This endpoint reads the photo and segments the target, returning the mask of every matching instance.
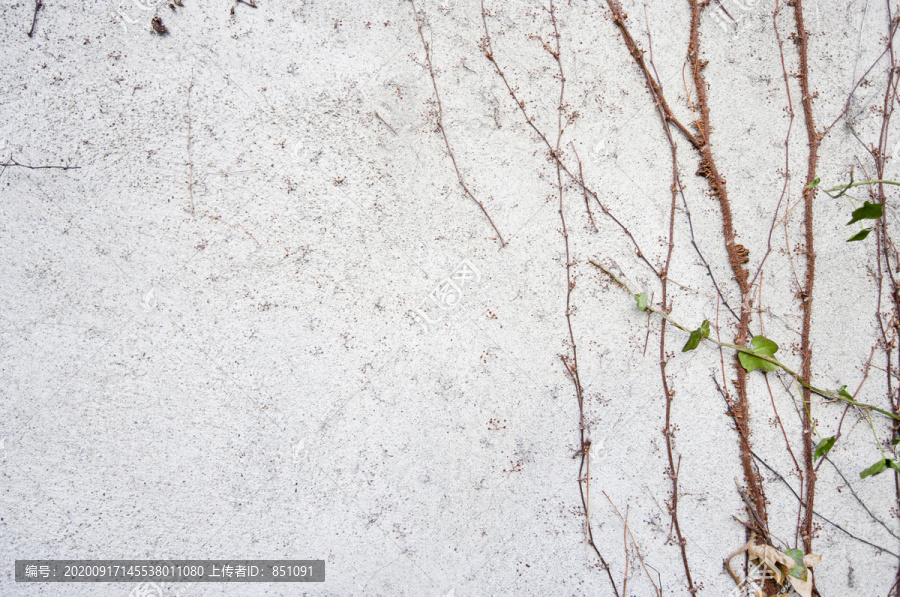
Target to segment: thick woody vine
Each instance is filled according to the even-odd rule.
[[[595,540],[590,507],[590,465],[591,431],[585,415],[587,397],[581,379],[575,321],[576,260],[570,243],[573,229],[566,217],[566,205],[583,199],[589,234],[599,231],[592,207],[613,224],[632,246],[637,260],[653,273],[661,297],[655,305],[647,294],[631,287],[620,269],[601,257],[589,260],[600,274],[633,295],[638,309],[659,316],[659,362],[665,421],[663,431],[670,491],[667,508],[671,521],[671,543],[679,549],[685,591],[695,595],[704,588],[691,571],[694,554],[679,517],[681,457],[676,450],[673,411],[676,389],[666,369],[673,355],[667,349],[670,327],[687,335],[682,352],[709,345],[721,355],[721,380],[713,379],[733,421],[743,479],[736,489],[746,507],[746,544],[723,559],[723,568],[739,585],[743,580],[733,561],[742,556],[745,577],[751,561],[772,572],[761,589],[768,596],[793,590],[805,597],[817,594],[812,570],[823,558],[813,553],[818,521],[900,560],[898,553],[852,533],[815,510],[817,472],[826,461],[845,480],[844,474],[827,455],[841,439],[846,416],[867,422],[877,438],[873,417],[892,422],[892,445],[900,444],[900,350],[896,349],[900,319],[900,257],[888,232],[886,186],[899,184],[884,178],[890,154],[888,130],[900,79],[892,42],[900,21],[887,3],[888,23],[885,50],[859,81],[870,75],[883,58],[889,63],[878,142],[863,142],[847,116],[856,83],[841,115],[827,127],[817,130],[809,70],[810,36],[806,28],[803,0],[775,1],[771,22],[780,55],[787,123],[784,145],[783,189],[775,204],[765,249],[751,271],[749,249],[739,244],[728,187],[717,157],[709,94],[717,89],[705,77],[701,29],[704,14],[714,5],[707,0],[684,0],[690,15],[686,46],[685,106],[672,105],[654,65],[651,36],[639,43],[618,0],[600,0],[654,103],[671,159],[671,179],[663,257],[655,265],[607,198],[586,183],[575,143],[564,135],[578,115],[566,102],[566,77],[559,8],[550,0],[545,10],[551,33],[550,42],[534,35],[554,63],[558,85],[555,132],[541,129],[492,43],[491,12],[481,1],[482,36],[479,49],[510,97],[513,108],[544,150],[556,172],[555,187],[565,263],[565,319],[568,352],[560,357],[579,408],[578,482],[583,510],[586,539],[615,595],[628,594],[629,544],[658,595],[663,585],[655,581],[628,526],[628,518],[609,500],[625,526],[625,570],[620,585]],[[874,229],[876,312],[881,336],[873,347],[856,391],[828,388],[814,379],[812,332],[816,265],[814,213],[819,191],[834,198],[862,188],[871,199],[853,208],[850,224],[874,220],[873,228],[860,231],[848,240],[861,242]],[[690,245],[713,286],[715,299],[734,323],[705,321],[695,330],[673,319],[669,288],[677,210],[687,218]],[[789,364],[776,357],[779,345],[762,334],[764,265],[775,247],[781,230],[793,277],[795,300],[801,314],[799,364]],[[694,154],[697,175],[703,179],[716,206],[722,227],[718,246],[729,264],[731,281],[719,280],[696,239],[677,147],[683,140]],[[859,162],[866,179],[833,186],[823,190],[817,169],[822,139],[843,119],[868,153],[872,172]],[[753,418],[768,415],[769,404],[751,403],[748,385],[752,375],[759,375],[771,400],[771,411],[800,482],[799,490],[753,450]],[[792,544],[773,535],[769,529],[770,514],[761,469],[766,469],[797,498],[796,533]],[[802,456],[797,458],[775,401],[772,380],[781,381],[786,395],[797,390],[796,411],[801,427]],[[437,105],[438,126],[465,194],[477,203],[505,245],[482,203],[475,199],[464,182],[447,138],[429,46],[423,32],[423,16],[413,8]],[[794,97],[798,93],[807,138],[802,187],[792,186],[791,139],[795,116]],[[878,351],[884,354],[888,407],[857,398],[870,375]],[[823,437],[812,409],[827,409],[845,407],[834,435]],[[900,462],[879,445],[882,458],[858,473],[864,478],[900,468]],[[871,519],[897,537],[866,505],[850,486],[851,495]],[[792,29],[787,50],[779,26],[787,21]],[[799,243],[791,244],[791,228],[799,212]],[[891,595],[900,597],[900,562]],[[728,284],[737,291],[739,303],[728,303]],[[900,506],[900,477],[895,476],[895,494]],[[802,257],[801,268],[792,261],[795,250]],[[733,343],[720,339],[727,331],[733,332]]]

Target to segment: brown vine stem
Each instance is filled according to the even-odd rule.
[[[886,370],[888,394],[892,412],[900,416],[900,390],[893,388],[891,366],[891,352],[896,347],[897,327],[892,327],[893,338],[888,340],[881,312],[884,272],[889,278],[893,308],[892,323],[900,317],[900,286],[894,274],[898,264],[898,257],[887,227],[887,217],[882,217],[876,225],[876,239],[878,270],[877,274],[878,290],[877,312],[887,364]],[[870,188],[870,192],[884,208],[888,206],[883,182],[885,162],[888,154],[888,137],[889,127],[900,85],[900,74],[893,45],[893,40],[900,21],[892,14],[890,0],[885,0],[886,5],[888,34],[886,44],[886,51],[889,57],[886,88],[881,112],[882,116],[878,146],[868,148],[875,165],[875,178],[880,182]],[[896,596],[900,597],[900,565],[898,565],[895,582],[890,591]],[[895,474],[895,494],[898,505],[900,505],[900,478]],[[895,423],[892,428],[892,438],[896,441],[900,436],[900,426]],[[898,352],[898,367],[900,367],[900,352]],[[894,258],[894,264],[890,263],[892,254]]]
[[[787,101],[786,110],[788,117],[788,124],[784,142],[784,181],[781,193],[774,212],[772,222],[767,237],[767,245],[766,250],[758,265],[757,270],[750,282],[752,288],[757,279],[761,279],[763,268],[772,250],[772,237],[779,220],[778,215],[788,193],[791,180],[790,171],[790,143],[795,115],[792,98],[790,82],[784,54],[784,46],[778,25],[777,17],[780,11],[780,0],[776,0],[775,7],[772,14],[773,29],[779,50],[779,54]],[[790,209],[790,200],[788,196],[786,211],[784,218],[785,222]],[[762,324],[762,319],[760,314],[760,324]]]
[[[552,159],[558,162],[564,173],[585,193],[595,200],[603,213],[615,223],[628,238],[636,250],[637,255],[658,278],[660,273],[646,257],[637,241],[629,230],[603,203],[596,192],[587,187],[581,175],[577,176],[569,169],[547,137],[536,125],[526,109],[524,101],[520,99],[494,56],[490,34],[487,24],[487,14],[482,0],[481,5],[482,19],[485,35],[482,41],[481,48],[485,56],[491,63],[527,124],[534,132],[547,148]],[[720,298],[735,318],[739,319],[726,300],[712,270],[695,241],[692,222],[685,198],[682,193],[682,199],[691,229],[692,244],[707,271]],[[664,98],[660,98],[667,118],[681,131],[691,135],[684,126],[672,115]],[[692,136],[688,138],[693,145],[697,140]],[[661,89],[655,81],[653,89]],[[639,55],[643,53],[635,46],[635,50]],[[629,34],[628,39],[633,44]]]
[[[663,432],[665,438],[670,477],[672,484],[672,491],[669,506],[670,514],[681,554],[689,592],[695,596],[698,590],[694,584],[687,557],[686,544],[678,517],[680,456],[678,465],[675,464],[673,441],[675,436],[672,424],[672,409],[675,393],[670,387],[666,371],[668,360],[665,349],[667,319],[663,319],[660,328],[660,355],[659,360],[662,383],[665,397],[665,426]],[[656,105],[670,149],[672,174],[670,212],[666,260],[660,275],[662,310],[671,313],[671,302],[668,298],[668,277],[674,246],[674,232],[676,201],[679,193],[684,197],[679,174],[679,167],[677,157],[677,147],[671,132],[669,120],[662,102],[657,101]],[[650,65],[656,73],[652,55],[652,41],[648,27],[648,46],[650,53]],[[656,85],[660,89],[658,78],[652,78]]]
[[[577,348],[572,323],[573,308],[571,302],[575,282],[572,273],[573,262],[571,255],[568,231],[564,211],[564,192],[561,163],[556,160],[557,186],[559,198],[559,214],[561,221],[565,250],[566,268],[566,305],[565,314],[572,353],[571,360],[562,357],[563,363],[573,383],[579,408],[579,425],[581,462],[579,466],[578,481],[584,511],[587,537],[589,543],[600,560],[602,566],[606,571],[615,593],[618,597],[618,592],[608,564],[594,541],[590,516],[590,463],[589,452],[591,444],[590,436],[585,424],[584,411],[584,394],[578,366]],[[566,80],[561,59],[561,36],[559,32],[553,0],[550,0],[549,11],[553,27],[553,35],[555,39],[555,50],[547,47],[548,51],[555,60],[559,73],[560,91],[557,109],[557,135],[555,147],[556,154],[559,154],[563,133],[563,119],[565,108],[565,86]],[[623,594],[626,588],[623,584]]]
[[[719,341],[707,336],[702,340],[717,347],[730,349],[738,353],[744,353],[768,362],[781,369],[792,378],[791,385],[795,380],[813,393],[828,399],[840,401],[860,408],[878,413],[896,421],[900,421],[900,415],[893,413],[870,404],[860,402],[851,397],[845,396],[836,391],[831,391],[816,387],[802,380],[797,372],[775,358],[755,351],[750,347]],[[607,275],[619,286],[635,297],[635,291],[618,275],[606,267],[590,258],[589,263]],[[647,310],[658,315],[677,328],[689,334],[693,331],[675,320],[663,310],[654,306],[648,301]]]
[[[626,23],[627,18],[617,0],[607,0],[615,24],[618,28],[629,51],[644,76],[647,86],[667,121],[675,125],[700,154],[700,166],[697,173],[708,180],[711,189],[719,204],[722,217],[726,252],[741,293],[741,307],[739,323],[735,341],[738,345],[745,344],[748,337],[751,312],[748,299],[751,295],[747,269],[743,265],[746,261],[746,249],[737,243],[725,181],[718,171],[710,140],[710,115],[707,92],[707,85],[702,71],[706,63],[700,59],[700,47],[699,36],[701,10],[708,4],[693,0],[688,0],[691,14],[688,54],[693,83],[697,96],[697,105],[700,117],[693,122],[699,134],[695,136],[675,118],[658,82],[651,74],[640,49],[630,33]],[[737,399],[732,412],[737,426],[742,467],[754,506],[761,521],[767,523],[766,500],[761,480],[753,466],[749,438],[749,414],[747,398],[746,372],[735,359]]]
[[[451,147],[443,122],[443,110],[431,57],[430,47],[424,36],[423,25],[423,18],[416,8],[414,0],[410,0],[414,17],[419,35],[424,48],[426,64],[432,82],[437,110],[437,127],[441,134],[455,171],[458,181],[466,196],[470,198],[479,208],[497,235],[502,248],[507,246],[501,233],[481,201],[476,198],[467,185],[457,163],[455,155]]]
[[[627,508],[624,518],[615,504],[604,490],[603,494],[604,496],[616,512],[616,513],[624,525],[624,531],[630,539],[639,560],[647,577],[650,581],[654,588],[655,593],[659,597],[662,595],[659,585],[655,582],[647,569],[647,566],[644,560],[639,547],[634,537],[627,520],[628,514]]]
[[[745,344],[748,337],[751,312],[748,299],[751,292],[748,280],[748,273],[743,264],[746,260],[744,248],[737,243],[725,181],[718,171],[711,145],[710,111],[708,102],[707,85],[702,71],[705,65],[700,59],[700,18],[703,5],[697,0],[688,0],[691,11],[690,32],[688,54],[700,117],[695,123],[704,142],[699,148],[701,156],[698,174],[707,178],[714,196],[718,200],[721,211],[726,252],[741,293],[741,316],[735,339],[736,344]],[[761,479],[753,467],[752,463],[749,427],[749,413],[746,372],[735,359],[737,398],[733,415],[743,432],[739,433],[740,455],[745,479],[758,516],[763,523],[767,525],[766,500]]]
[[[815,127],[812,108],[812,97],[809,86],[808,65],[808,43],[809,33],[805,28],[804,22],[802,0],[793,0],[796,29],[795,39],[798,46],[799,70],[799,79],[809,147],[807,177],[803,195],[804,199],[804,221],[806,268],[806,275],[804,288],[800,296],[803,308],[803,315],[801,337],[801,354],[802,358],[801,379],[806,382],[803,388],[803,431],[804,463],[806,487],[804,508],[805,512],[801,533],[805,553],[812,553],[813,525],[813,510],[815,493],[816,471],[814,465],[813,426],[811,416],[810,391],[808,387],[811,376],[812,350],[809,337],[810,333],[815,269],[814,235],[813,222],[813,204],[817,189],[813,182],[816,177],[818,150],[821,138]]]
[[[651,76],[643,57],[644,53],[635,41],[625,23],[627,16],[623,11],[618,0],[606,0],[613,15],[613,20],[619,29],[628,50],[644,74],[650,93],[662,111],[666,120],[674,125],[695,148],[700,149],[704,142],[692,133],[677,119],[665,98],[661,85],[655,78]]]
[[[192,132],[191,103],[190,105],[192,89],[194,84],[194,76],[192,71],[191,81],[188,87],[187,92],[187,153],[189,172],[188,188],[191,207],[191,214],[195,213],[195,206],[193,193],[194,167],[193,161],[191,157],[192,139]]]
[[[637,241],[629,230],[601,201],[597,193],[586,186],[583,180],[573,174],[562,160],[560,154],[546,136],[537,126],[525,108],[525,102],[519,99],[516,92],[495,58],[492,46],[490,33],[487,23],[487,13],[484,6],[484,0],[481,0],[481,14],[485,35],[481,43],[481,49],[484,55],[491,63],[496,73],[503,83],[518,109],[522,114],[526,123],[534,132],[548,149],[550,156],[559,165],[563,172],[585,192],[593,198],[603,213],[613,221],[629,239],[635,248],[637,257],[643,261],[651,271],[658,275],[658,271],[647,259]]]

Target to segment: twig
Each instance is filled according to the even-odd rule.
[[[842,479],[854,498],[866,512],[872,520],[876,522],[881,526],[892,536],[896,539],[900,540],[900,536],[893,531],[886,525],[884,521],[877,517],[862,500],[855,491],[850,483],[839,468],[837,466],[826,454],[822,459],[824,463],[826,460],[834,469]]]
[[[765,539],[768,540],[770,536],[768,528],[764,521],[761,520],[758,513],[756,512],[755,507],[744,489],[741,487],[736,478],[735,477],[735,482],[738,493],[744,502],[748,512],[753,519]]]
[[[641,51],[631,35],[625,22],[627,18],[617,0],[607,0],[614,24],[618,27],[627,48],[643,74],[654,101],[665,116],[666,120],[672,122],[700,154],[700,166],[697,173],[708,180],[713,195],[718,201],[722,217],[725,246],[734,275],[740,289],[741,301],[741,311],[736,339],[740,343],[745,342],[748,336],[750,313],[746,299],[750,293],[747,269],[742,265],[745,261],[742,247],[736,243],[736,237],[724,178],[718,172],[710,141],[710,114],[707,96],[707,85],[702,72],[705,62],[701,62],[699,44],[700,12],[708,3],[697,0],[688,0],[691,11],[688,57],[697,98],[699,117],[693,123],[699,133],[695,136],[675,118],[664,96],[658,81],[652,76]],[[749,454],[749,434],[740,437],[740,456],[746,480],[760,516],[765,521],[765,497],[760,480],[754,476]],[[743,422],[749,419],[746,383],[746,374],[735,358],[738,398],[734,415]]]
[[[813,514],[828,524],[855,540],[900,559],[900,554],[894,552],[882,546],[873,543],[855,535],[836,523],[825,517],[813,509]],[[776,478],[784,484],[801,505],[805,502],[801,497],[781,474],[774,469],[755,453],[752,453],[753,458],[776,476]]]
[[[191,105],[190,107],[191,94],[194,82],[193,68],[191,79],[187,92],[187,156],[189,168],[189,175],[188,186],[191,208],[191,214],[194,214],[195,208],[193,193],[193,175],[194,165],[191,156],[192,136],[192,132]]]
[[[564,197],[561,164],[558,160],[556,164],[557,178],[557,188],[559,196],[559,213],[564,241],[566,264],[566,303],[565,314],[572,351],[571,363],[563,356],[562,361],[574,385],[579,409],[579,431],[581,446],[581,460],[578,476],[579,487],[584,508],[588,540],[607,572],[610,581],[617,596],[618,592],[607,563],[594,542],[590,517],[590,451],[591,441],[584,419],[584,394],[578,367],[577,346],[572,325],[572,315],[573,311],[571,303],[572,292],[575,286],[572,274],[573,264],[570,251],[569,237],[564,212]],[[563,133],[563,118],[565,91],[565,75],[560,57],[561,49],[561,38],[558,28],[553,0],[550,0],[550,17],[553,25],[556,49],[550,52],[556,61],[560,80],[560,92],[557,110],[557,128],[556,153],[559,154]],[[623,585],[623,595],[627,595],[626,591],[627,579]]]
[[[788,72],[786,64],[783,43],[778,26],[778,16],[780,9],[780,0],[776,0],[776,4],[772,14],[772,24],[779,50],[779,54],[787,102],[786,111],[788,115],[788,124],[784,142],[784,183],[773,215],[772,222],[767,237],[766,251],[760,261],[753,278],[750,282],[751,288],[762,274],[763,267],[772,250],[772,237],[778,222],[778,214],[786,196],[788,196],[788,207],[790,203],[789,193],[791,180],[790,171],[790,141],[795,116]],[[785,230],[786,226],[787,212],[785,218]]]
[[[380,116],[377,111],[374,113],[377,119],[383,124],[396,136],[398,136],[398,135],[397,131]]]
[[[786,448],[794,464],[796,470],[802,482],[804,478],[803,470],[802,470],[791,446],[785,429],[780,417],[775,401],[774,395],[772,391],[768,376],[766,376],[765,379],[766,385],[778,426],[782,433],[785,443]],[[798,510],[797,532],[799,532],[800,526],[800,510]]]
[[[891,352],[897,338],[897,327],[892,330],[894,336],[889,342],[886,336],[881,311],[883,285],[883,271],[887,271],[893,302],[893,321],[900,319],[900,286],[894,273],[896,265],[900,265],[895,247],[888,232],[888,217],[882,217],[876,224],[876,246],[878,266],[878,293],[877,314],[882,333],[883,345],[887,359],[886,373],[888,394],[892,412],[900,416],[900,392],[896,392],[893,387],[891,375]],[[888,31],[886,50],[889,56],[889,67],[887,71],[887,81],[881,113],[881,124],[878,145],[869,149],[875,165],[875,178],[883,181],[887,150],[889,127],[892,115],[898,99],[897,90],[900,85],[900,76],[893,44],[894,36],[900,23],[892,11],[889,0],[885,0]],[[869,189],[883,207],[887,205],[884,183],[880,183]],[[894,475],[896,505],[900,506],[900,477]],[[892,427],[892,437],[895,442],[900,438],[900,425],[895,423]],[[900,563],[895,573],[897,579],[891,591],[900,584]],[[892,253],[894,258],[894,267],[891,263]],[[885,267],[882,271],[882,258]],[[900,589],[894,595],[900,595]]]
[[[744,353],[768,362],[783,370],[811,392],[826,398],[837,400],[865,409],[877,412],[893,419],[900,421],[900,416],[870,404],[862,403],[842,395],[838,392],[821,389],[807,383],[799,377],[798,373],[776,359],[767,355],[759,353],[745,346],[723,342],[707,337],[704,341],[722,348],[728,348],[737,352]],[[588,262],[609,276],[620,286],[633,295],[636,294],[624,280],[607,268],[589,258]],[[648,302],[647,310],[657,314],[679,329],[689,334],[693,331],[674,320],[666,313]]]
[[[626,517],[623,517],[617,507],[608,495],[603,491],[604,495],[616,512],[616,513],[623,522],[625,530],[630,538],[631,542],[634,547],[644,571],[654,588],[657,595],[658,596],[662,595],[660,589],[647,570],[647,566],[644,561],[638,545],[628,524],[627,520],[628,510],[626,510]]]
[[[672,422],[672,406],[675,394],[674,390],[670,389],[666,369],[668,362],[665,349],[666,333],[666,319],[662,320],[660,331],[660,351],[659,362],[665,401],[665,422],[663,433],[665,438],[669,472],[672,488],[670,507],[670,514],[680,550],[689,593],[695,595],[698,590],[694,584],[687,557],[686,544],[678,517],[679,491],[678,483],[681,459],[679,454],[678,466],[675,465],[673,440],[675,434]],[[674,231],[676,200],[680,191],[684,200],[680,178],[677,157],[677,148],[670,129],[670,122],[667,118],[661,103],[657,102],[657,107],[670,148],[672,173],[671,194],[666,260],[659,276],[662,294],[662,309],[671,313],[672,306],[668,298],[668,277],[674,246]],[[650,36],[648,23],[648,45],[651,49],[650,62],[652,67],[652,40]]]
[[[455,171],[460,185],[465,193],[479,208],[497,234],[502,248],[506,245],[501,233],[481,201],[476,198],[467,185],[457,164],[456,157],[452,150],[443,122],[443,110],[432,62],[430,48],[424,36],[422,18],[415,6],[415,0],[410,0],[414,17],[419,35],[425,51],[425,60],[433,86],[437,111],[437,127],[441,134]]]
[[[851,102],[856,90],[863,82],[867,80],[870,73],[885,55],[891,50],[890,43],[888,43],[880,55],[874,60],[870,66],[855,83],[848,96],[844,107],[831,124],[824,128],[823,135],[828,133],[841,119],[845,117],[850,108]],[[889,42],[892,40],[897,31],[900,24],[889,17]]]
[[[579,180],[580,178],[584,197],[586,211],[588,215],[589,221],[594,232],[599,232],[599,231],[590,208],[590,199],[587,190],[584,189],[584,177],[583,173],[582,162],[573,143],[569,142],[577,161],[579,173]]]
[[[36,20],[38,12],[42,8],[43,4],[42,0],[35,0],[35,6],[33,14],[33,18],[32,23],[30,29],[27,34],[30,39],[33,35],[36,24]]]
[[[636,255],[658,276],[659,272],[647,259],[633,235],[623,223],[617,218],[612,213],[600,200],[596,192],[587,187],[578,177],[574,175],[561,159],[560,154],[546,136],[537,126],[526,110],[524,101],[519,99],[504,72],[495,58],[491,42],[491,38],[487,23],[487,14],[484,7],[484,0],[481,0],[481,14],[485,35],[482,41],[482,50],[485,56],[491,63],[521,113],[526,123],[535,133],[547,148],[552,159],[558,163],[562,170],[567,176],[594,199],[604,214],[616,223],[616,224],[630,240],[636,251]]]
[[[0,176],[9,167],[20,167],[33,170],[44,169],[54,169],[65,170],[80,169],[80,166],[68,166],[46,165],[37,166],[24,164],[17,162],[14,158],[10,157],[7,161],[1,164],[3,168],[0,172]]]
[[[724,565],[725,569],[734,580],[738,586],[742,586],[743,582],[732,569],[730,565],[732,559],[747,551],[756,544],[756,536],[751,532],[748,542],[738,550],[728,556],[724,561]]]

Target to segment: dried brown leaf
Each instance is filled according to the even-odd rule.
[[[813,583],[813,573],[811,569],[807,569],[807,580],[802,580],[788,575],[788,579],[796,592],[802,597],[812,597]]]
[[[803,562],[806,567],[810,568],[818,564],[822,560],[822,556],[815,554],[808,554],[803,557]]]
[[[748,554],[751,560],[755,560],[770,570],[771,570],[778,584],[782,583],[786,573],[784,569],[777,564],[781,564],[788,572],[795,567],[796,563],[791,557],[768,545],[756,545],[748,549]]]

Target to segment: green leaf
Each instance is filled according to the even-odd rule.
[[[895,445],[900,444],[900,436],[892,441],[892,445]]]
[[[885,458],[878,461],[874,464],[860,473],[860,477],[863,478],[880,474],[885,470],[888,464],[889,459]]]
[[[864,228],[849,238],[846,242],[851,242],[864,240],[868,236],[872,229],[873,228]]]
[[[895,470],[899,472],[900,472],[900,462],[899,464],[896,460],[890,459],[885,459],[888,465],[889,466]]]
[[[816,177],[810,184],[806,186],[806,189],[811,189],[817,187],[820,182],[820,177]]]
[[[807,569],[803,562],[804,553],[799,549],[789,549],[783,552],[786,555],[790,557],[796,562],[796,566],[789,572],[789,575],[799,579],[805,581],[807,577]]]
[[[865,201],[863,206],[853,211],[851,220],[847,225],[853,224],[863,219],[877,219],[883,216],[883,205],[876,203],[875,204]]]
[[[842,385],[839,391],[839,394],[844,397],[852,400],[853,398],[846,390],[847,385]]]
[[[775,364],[748,353],[740,352],[738,354],[739,361],[746,371],[751,372],[758,369],[768,372],[775,371],[779,368]],[[778,347],[776,343],[760,335],[752,338],[751,342],[753,349],[756,354],[773,357],[778,350]]]
[[[835,443],[836,439],[835,437],[828,437],[822,439],[818,444],[815,449],[814,460],[818,460],[826,454],[831,450]]]
[[[637,303],[637,307],[642,311],[646,311],[648,307],[648,295],[645,291],[644,293],[636,294],[635,293],[634,297]]]
[[[697,348],[702,340],[709,337],[710,333],[709,321],[705,319],[698,329],[691,332],[690,337],[681,352],[686,352]]]

